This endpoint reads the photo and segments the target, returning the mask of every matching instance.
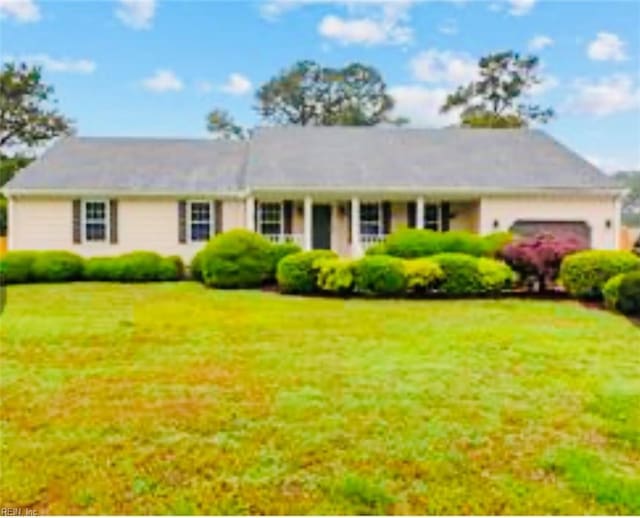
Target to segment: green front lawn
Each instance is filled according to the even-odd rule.
[[[9,305],[0,319],[2,404],[1,507],[21,506],[51,513],[272,513],[512,513],[640,513],[640,329],[624,318],[569,302],[497,301],[376,301],[286,297],[269,293],[212,291],[195,284],[119,285],[88,284],[10,287]]]

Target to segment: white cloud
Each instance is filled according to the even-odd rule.
[[[573,91],[565,103],[564,109],[570,112],[592,115],[599,117],[632,110],[640,109],[640,86],[635,84],[629,75],[619,74],[592,81],[581,80],[574,82]]]
[[[477,78],[478,74],[477,61],[467,54],[448,51],[440,51],[436,49],[430,49],[420,53],[411,60],[410,65],[413,75],[418,80],[433,83],[444,83],[456,85],[460,85],[465,84]]]
[[[389,2],[385,3],[375,2],[376,8],[374,12],[369,12],[367,16],[345,18],[334,15],[328,15],[323,18],[318,26],[318,32],[326,38],[334,40],[344,45],[354,44],[369,45],[406,45],[413,39],[413,30],[408,24],[408,11],[411,6],[411,1],[398,1],[394,3]],[[373,2],[355,2],[351,9],[365,7]]]
[[[542,50],[545,48],[553,45],[554,41],[551,37],[544,35],[535,35],[528,43],[528,49],[531,51],[535,51]]]
[[[243,95],[251,91],[252,87],[252,83],[249,79],[242,75],[237,73],[233,73],[228,76],[227,82],[219,89],[224,92],[231,95]]]
[[[510,5],[509,13],[514,16],[520,16],[528,14],[534,6],[537,0],[507,0]]]
[[[174,91],[181,91],[184,86],[182,80],[178,77],[177,77],[173,71],[166,69],[159,69],[151,76],[141,81],[143,86],[147,90],[157,93],[160,93]]]
[[[459,31],[458,26],[455,20],[449,19],[446,20],[438,26],[438,31],[443,34],[448,35],[456,35]]]
[[[589,43],[587,49],[587,54],[590,59],[600,61],[622,61],[626,59],[625,44],[618,35],[606,32],[599,32],[594,40]]]
[[[444,114],[440,113],[440,109],[446,100],[449,91],[444,88],[429,88],[417,85],[406,85],[391,87],[389,92],[396,102],[393,111],[393,116],[404,116],[409,118],[412,126],[440,127],[455,124],[459,119],[459,113],[454,111]]]
[[[156,0],[118,0],[119,6],[115,12],[116,17],[122,21],[126,25],[137,30],[150,28],[156,9]]]
[[[38,6],[34,0],[0,0],[0,19],[5,17],[14,18],[16,21],[25,23],[38,21],[41,17],[40,11]]]
[[[3,61],[20,61],[40,66],[44,69],[51,72],[63,72],[85,74],[90,74],[95,71],[96,65],[94,61],[86,59],[71,59],[65,58],[57,59],[45,54],[34,54],[14,57],[12,56],[5,56]]]

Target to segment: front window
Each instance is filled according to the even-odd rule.
[[[261,234],[266,235],[278,235],[282,234],[282,226],[283,218],[282,214],[283,210],[281,203],[260,203],[258,210],[258,229]]]
[[[213,224],[213,216],[212,203],[208,201],[195,201],[190,203],[189,215],[190,219],[190,241],[206,241],[210,238]]]
[[[86,201],[84,204],[84,225],[85,241],[96,242],[106,241],[108,232],[107,230],[108,224],[108,205],[106,201]]]
[[[362,235],[383,235],[383,230],[381,203],[363,203],[360,208],[360,226]]]
[[[441,228],[441,206],[438,204],[425,204],[424,209],[424,228],[436,231],[439,231]]]

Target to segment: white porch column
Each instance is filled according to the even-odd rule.
[[[306,196],[304,199],[304,237],[303,235],[304,250],[311,250],[313,245],[312,242],[312,231],[313,219],[312,200],[311,196]]]
[[[360,198],[354,197],[351,201],[351,234],[352,244],[351,249],[352,257],[360,257],[362,254],[362,246],[360,232]]]
[[[255,197],[251,196],[246,198],[245,215],[246,220],[245,223],[245,228],[251,231],[256,231],[255,224]]]
[[[416,221],[415,228],[421,229],[424,228],[424,196],[419,196],[416,201]]]
[[[622,245],[622,218],[621,220],[622,212],[622,197],[621,195],[615,198],[614,205],[614,217],[612,227],[614,233],[613,240],[613,249],[617,250],[621,249]]]

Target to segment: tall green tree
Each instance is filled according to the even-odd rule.
[[[24,64],[5,63],[0,74],[0,152],[7,154],[10,149],[18,149],[31,148],[42,144],[53,138],[70,132],[72,127],[71,121],[61,114],[55,107],[56,102],[53,98],[54,88],[42,81],[41,68]]]
[[[207,116],[207,130],[217,138],[227,140],[244,140],[247,136],[247,132],[242,126],[238,125],[230,114],[225,110],[218,108],[214,108]]]
[[[513,51],[507,51],[491,54],[481,58],[478,63],[479,79],[459,88],[448,96],[440,111],[444,113],[461,108],[461,124],[472,127],[518,127],[527,126],[533,121],[545,123],[555,115],[551,108],[544,108],[538,105],[523,102],[523,97],[542,81],[538,73],[539,59],[535,56],[521,56]]]
[[[614,177],[621,185],[629,190],[623,201],[622,214],[623,223],[627,225],[636,227],[640,225],[640,171],[625,171],[617,173]]]
[[[383,122],[404,123],[404,118],[393,122],[389,117],[389,113],[394,105],[392,97],[387,93],[387,86],[381,75],[375,68],[358,63],[352,63],[343,68],[324,67],[313,61],[298,61],[290,68],[282,72],[261,86],[257,91],[258,113],[267,121],[274,124],[311,125],[324,125],[370,126]]]

